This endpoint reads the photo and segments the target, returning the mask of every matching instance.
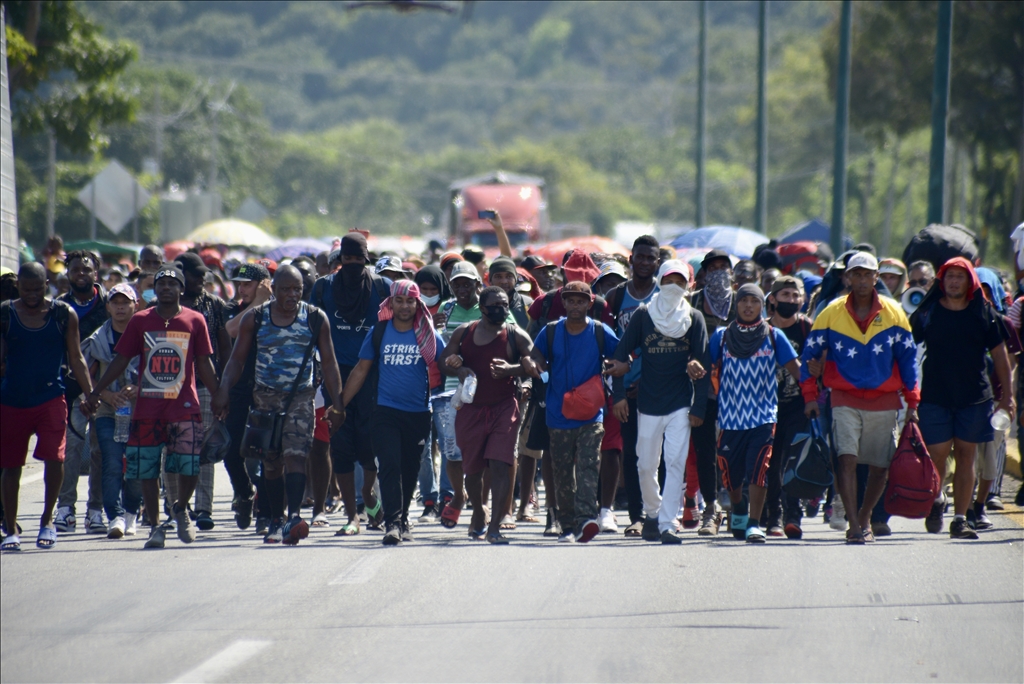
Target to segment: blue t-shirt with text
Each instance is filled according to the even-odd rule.
[[[783,366],[798,357],[784,332],[772,326],[771,331],[775,340],[774,344],[766,337],[759,348],[751,357],[743,359],[732,356],[722,339],[727,328],[720,328],[714,332],[709,343],[709,349],[712,363],[721,363],[718,399],[718,427],[723,430],[744,430],[777,422],[778,399],[776,366]]]
[[[379,358],[375,358],[372,329],[366,336],[359,352],[359,360],[376,360],[378,367],[378,377],[377,404],[408,412],[423,412],[428,410],[429,381],[427,367],[420,352],[414,329],[403,332],[396,331],[392,321],[388,321],[381,343]],[[441,337],[434,331],[438,357],[445,346]]]

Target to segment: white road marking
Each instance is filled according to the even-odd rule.
[[[20,484],[25,485],[40,481],[44,479],[45,472],[40,472],[20,479]]]
[[[197,667],[187,672],[173,681],[177,683],[196,683],[211,682],[221,678],[230,671],[252,657],[272,643],[268,641],[243,639],[234,642],[202,663]]]
[[[348,584],[363,584],[368,582],[374,575],[385,559],[385,554],[377,553],[365,555],[355,561],[333,580],[329,582],[329,586]]]

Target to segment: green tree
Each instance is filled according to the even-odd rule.
[[[134,100],[117,79],[137,54],[134,45],[126,40],[112,41],[103,37],[98,26],[84,16],[70,0],[4,3],[7,34],[12,114],[20,134],[42,133],[51,130],[60,144],[74,153],[93,151],[103,147],[102,127],[131,120],[134,109]]]

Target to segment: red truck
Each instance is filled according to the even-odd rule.
[[[487,251],[498,247],[497,237],[493,228],[487,220],[478,218],[478,211],[488,209],[495,209],[499,213],[513,249],[539,241],[550,227],[544,188],[545,184],[542,178],[498,171],[479,176],[456,181],[449,186],[449,202],[446,210],[450,247],[476,245]]]

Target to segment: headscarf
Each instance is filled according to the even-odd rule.
[[[945,295],[944,284],[944,276],[950,268],[960,268],[968,272],[969,280],[967,299],[974,299],[979,291],[984,299],[984,292],[981,287],[981,282],[978,271],[976,271],[972,263],[964,257],[954,257],[945,262],[940,268],[936,276],[938,288]]]
[[[348,263],[344,265],[333,279],[332,290],[338,314],[351,325],[358,325],[364,320],[373,289],[373,276],[365,264]],[[350,232],[341,239],[340,248],[340,255],[361,256],[369,263],[366,238],[360,233]]]
[[[1005,315],[1007,310],[1006,305],[1006,294],[1000,276],[994,271],[986,267],[980,267],[976,269],[977,276],[982,285],[988,285],[991,292],[994,306],[1000,313]]]
[[[589,284],[595,280],[600,274],[600,270],[587,252],[578,249],[572,251],[563,264],[563,270],[565,274],[566,283],[577,281],[581,281]]]
[[[382,324],[393,318],[394,314],[391,304],[391,299],[396,296],[405,296],[414,298],[416,303],[416,312],[413,323],[413,327],[421,355],[428,366],[434,362],[437,352],[431,315],[425,304],[420,300],[420,291],[417,284],[408,280],[400,280],[392,283],[390,296],[381,303],[378,315],[378,323]]]
[[[734,358],[744,359],[749,358],[760,348],[767,337],[770,329],[766,320],[760,317],[753,323],[747,324],[740,321],[738,317],[726,328],[724,336],[727,349]],[[741,286],[736,293],[737,301],[746,296],[754,296],[760,298],[763,307],[764,295],[758,286],[752,283],[748,283]]]
[[[437,289],[440,295],[439,302],[443,302],[451,299],[453,295],[448,280],[439,266],[435,264],[429,264],[417,271],[414,275],[414,282],[419,285],[425,282],[433,284]]]
[[[679,285],[660,285],[659,291],[654,294],[646,307],[657,331],[666,337],[681,338],[689,331],[692,321],[692,309],[685,296],[686,290]],[[670,260],[661,264],[657,277],[658,284],[668,273],[677,273],[684,276],[688,282],[692,280],[692,267],[678,260]]]
[[[894,258],[886,258],[879,260],[879,273],[891,273],[891,271],[887,271],[885,267],[896,268],[899,272],[899,280],[897,288],[898,292],[889,293],[898,301],[906,287],[908,276],[908,271],[905,265],[901,260]]]
[[[733,292],[728,272],[724,270],[717,270],[705,273],[705,286],[704,291],[705,299],[711,314],[720,319],[727,320],[732,304]]]

